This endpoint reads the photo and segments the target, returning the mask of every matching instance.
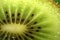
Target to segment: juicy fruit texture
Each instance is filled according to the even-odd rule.
[[[59,28],[60,25],[59,24],[60,22],[58,17],[60,12],[59,11],[58,7],[57,7],[53,4],[51,4],[53,3],[49,1],[51,0],[0,0],[0,40],[60,40],[59,37],[60,33]]]

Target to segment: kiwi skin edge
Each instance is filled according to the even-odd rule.
[[[53,0],[0,0],[0,40],[60,40],[59,36],[60,38],[60,7],[57,5],[56,4]]]

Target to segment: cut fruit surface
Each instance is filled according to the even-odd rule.
[[[59,34],[60,36],[60,29],[59,31],[60,27],[60,18],[59,20],[60,9],[54,4],[49,0],[0,0],[0,40],[60,40],[59,36],[60,38]]]

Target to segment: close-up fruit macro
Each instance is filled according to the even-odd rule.
[[[0,40],[60,40],[60,7],[59,4],[60,6],[59,2],[58,4],[57,1],[51,0],[0,0]]]

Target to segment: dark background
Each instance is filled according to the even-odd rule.
[[[57,4],[57,1],[60,6],[60,0],[54,0]]]

